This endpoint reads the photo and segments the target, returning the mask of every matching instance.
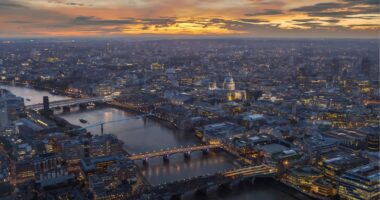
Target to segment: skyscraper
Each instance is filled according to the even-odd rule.
[[[8,119],[7,104],[5,99],[1,98],[0,99],[0,128],[6,127],[8,124]]]
[[[44,111],[48,111],[50,106],[49,105],[49,97],[47,96],[43,96],[43,105]]]

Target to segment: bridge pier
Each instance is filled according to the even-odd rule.
[[[207,194],[208,192],[207,188],[199,188],[197,189],[196,190],[194,194],[196,197],[206,197],[209,195]]]
[[[143,161],[142,161],[144,166],[148,165],[149,163],[148,162],[148,158],[144,158]]]
[[[186,152],[184,154],[184,158],[186,159],[190,159],[191,157],[191,151]]]
[[[80,104],[79,105],[79,109],[82,110],[86,110],[87,108],[87,103],[82,103]]]
[[[167,154],[163,156],[163,161],[166,163],[170,162],[169,161],[169,155]]]
[[[203,156],[204,155],[208,155],[210,150],[208,148],[203,150],[202,151]]]
[[[62,108],[64,113],[70,112],[71,110],[70,106],[63,106]]]
[[[174,194],[176,195],[172,195],[170,199],[171,200],[181,200],[182,198],[182,194]]]
[[[251,178],[250,179],[250,184],[254,185],[253,184],[255,183],[255,179],[257,178],[253,177]]]
[[[243,184],[245,182],[241,179],[236,179],[238,180],[235,180],[230,183],[229,182],[229,186],[232,190],[232,188]]]
[[[232,187],[231,184],[229,183],[231,182],[227,182],[227,183],[220,184],[218,187],[218,191],[224,191],[222,192],[229,191],[233,188]]]

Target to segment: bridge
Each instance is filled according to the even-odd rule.
[[[134,160],[143,160],[145,161],[150,158],[163,156],[164,160],[168,160],[169,155],[181,153],[184,153],[185,157],[190,157],[191,152],[198,151],[205,151],[205,152],[211,149],[223,148],[222,147],[222,146],[218,144],[211,144],[207,145],[191,146],[180,148],[168,149],[157,151],[144,153],[138,154],[134,154],[129,156],[129,159]]]
[[[82,104],[93,102],[103,102],[109,100],[105,97],[89,97],[89,98],[71,99],[61,100],[57,101],[53,101],[49,102],[49,106],[50,108],[68,106]],[[43,109],[43,103],[38,103],[40,104],[35,104],[26,106],[26,109],[37,110]]]
[[[182,196],[189,194],[193,194],[198,192],[205,193],[212,190],[225,187],[229,188],[242,182],[247,181],[253,182],[256,177],[274,177],[277,173],[277,169],[273,167],[268,165],[263,164],[261,165],[251,166],[220,172],[213,174],[208,174],[195,177],[191,178],[153,186],[140,193],[142,194],[149,195],[153,199],[181,199]],[[139,199],[139,194],[135,197],[130,199]]]
[[[277,172],[277,169],[273,167],[268,165],[262,164],[263,165],[259,165],[236,169],[229,171],[223,173],[223,176],[233,178],[246,177],[260,175],[272,174]]]

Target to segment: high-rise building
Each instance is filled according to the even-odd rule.
[[[7,103],[5,99],[1,98],[0,99],[0,128],[8,126],[8,114]]]
[[[368,151],[375,152],[379,152],[380,150],[380,127],[378,126],[370,127],[369,125],[368,127],[364,127],[360,128],[360,132],[364,133],[366,136],[366,148]]]
[[[44,111],[48,111],[50,106],[49,105],[49,97],[47,96],[43,96],[43,105]]]

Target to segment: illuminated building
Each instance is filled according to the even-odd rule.
[[[19,174],[22,176],[27,176],[36,180],[37,185],[42,188],[59,185],[65,184],[69,182],[74,180],[74,176],[68,173],[66,169],[66,166],[63,159],[60,155],[53,153],[47,153],[45,154],[41,154],[35,157],[33,160],[29,161],[32,168],[20,168],[20,170],[24,169],[24,172]]]
[[[213,82],[209,83],[209,88],[207,89],[212,90],[217,90],[218,89],[217,84],[214,80]]]
[[[159,63],[152,63],[151,66],[150,65],[152,71],[159,70],[164,70],[164,65]]]
[[[59,143],[62,149],[63,153],[66,160],[73,160],[71,161],[77,160],[83,157],[93,157],[106,156],[118,154],[122,152],[122,147],[123,145],[121,141],[116,138],[116,136],[109,134],[102,135],[98,135],[91,137],[82,137],[69,140],[65,140]]]
[[[241,119],[241,123],[246,127],[250,129],[250,128],[257,127],[261,126],[266,123],[266,121],[264,117],[264,115],[260,114],[248,114],[250,115],[246,115]]]
[[[235,84],[233,78],[230,76],[226,77],[224,80],[223,87],[225,90],[229,90],[230,91],[235,90]]]
[[[16,159],[21,161],[22,160],[30,159],[34,156],[35,152],[31,145],[27,143],[23,143],[15,145],[15,150],[14,148],[13,154]]]
[[[360,129],[359,130],[367,135],[366,140],[366,149],[369,151],[374,152],[378,152],[380,149],[380,144],[379,140],[380,134],[380,127],[378,126],[376,127],[363,127]]]
[[[351,154],[353,155],[339,156],[323,161],[323,173],[326,177],[328,179],[333,183],[335,184],[337,179],[341,174],[347,170],[349,170],[362,165],[370,163],[369,162],[368,158],[361,157],[357,155]]]
[[[111,95],[113,91],[113,89],[111,85],[110,84],[102,83],[103,84],[99,84],[94,88],[94,92],[93,93],[98,96],[104,96]]]
[[[177,77],[176,70],[174,68],[170,68],[166,70],[166,74],[169,81],[171,82],[172,86],[178,86]]]
[[[16,179],[18,183],[20,183],[26,181],[31,180],[35,178],[35,172],[34,167],[31,161],[29,160],[22,160],[24,161],[20,161],[15,164],[15,169]]]
[[[330,152],[335,151],[338,147],[336,140],[329,138],[321,136],[322,137],[311,137],[306,139],[304,144],[306,151],[307,149],[308,154],[312,156],[312,161],[315,162],[317,157],[317,155]]]
[[[335,195],[336,194],[336,190],[334,186],[333,185],[322,178],[318,178],[312,182],[311,189],[310,189],[312,193],[316,194],[320,196],[327,197],[331,197]]]
[[[363,149],[365,145],[366,135],[356,130],[346,129],[339,129],[337,130],[325,131],[321,134],[330,138],[335,138],[338,142],[340,145],[356,150]]]
[[[207,141],[210,143],[219,143],[221,142],[226,144],[227,143],[231,143],[234,137],[238,136],[240,134],[244,133],[245,129],[244,127],[233,123],[227,122],[223,123],[221,123],[211,124],[204,126],[202,130],[197,130],[202,132],[202,133],[198,135],[203,135],[203,136],[202,140]]]
[[[338,185],[338,194],[341,198],[351,200],[375,200],[379,199],[380,195],[380,169],[378,164],[372,163],[374,164],[370,164],[363,166],[361,166],[346,172],[339,177],[337,185]]]
[[[87,178],[90,190],[94,196],[94,199],[126,199],[127,194],[131,191],[131,184],[134,184],[136,181],[136,170],[135,166],[132,161],[121,155],[116,156],[105,156],[93,158],[87,158],[81,160],[81,166],[83,173]]]
[[[290,169],[287,172],[283,178],[284,181],[289,184],[296,187],[309,191],[313,183],[313,181],[317,179],[322,177],[322,175],[319,170],[310,166],[304,166],[306,167],[301,167]]]
[[[33,161],[34,168],[35,172],[43,172],[58,168],[60,168],[62,164],[63,160],[62,157],[57,155],[57,154],[52,153],[48,153],[46,154],[42,154],[37,156]]]
[[[217,96],[218,97],[222,100],[232,101],[239,100],[246,100],[247,96],[246,91],[244,90],[236,90],[235,85],[235,83],[232,77],[229,74],[224,80],[223,85],[223,89],[218,89],[215,82],[210,84],[208,89],[210,90],[213,96]]]
[[[13,94],[7,90],[1,89],[0,90],[0,98],[4,101],[6,102],[7,111],[8,115],[8,120],[15,120],[17,119],[19,114],[24,112],[24,99]]]

